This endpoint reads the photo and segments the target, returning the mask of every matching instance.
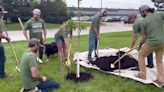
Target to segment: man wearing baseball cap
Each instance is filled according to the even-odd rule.
[[[145,58],[146,56],[154,51],[156,55],[157,74],[156,80],[153,82],[156,86],[161,87],[164,85],[164,71],[162,57],[163,59],[164,47],[164,29],[163,25],[164,19],[164,13],[162,12],[158,13],[160,12],[153,13],[153,9],[152,9],[147,5],[143,5],[139,7],[140,14],[144,17],[146,17],[143,19],[142,28],[142,40],[139,42],[144,45],[141,48],[139,52],[138,61],[139,59],[139,68],[140,70],[138,75],[136,76],[142,79],[146,79],[146,75]]]
[[[133,48],[135,44],[136,43],[138,38],[138,34],[142,35],[142,30],[141,26],[142,24],[143,18],[139,13],[134,23],[133,24],[133,33],[132,40],[130,48]],[[153,60],[153,53],[150,53],[147,57],[147,65],[146,66],[150,68],[153,68],[154,67]]]
[[[99,40],[100,34],[99,30],[100,28],[100,22],[102,17],[106,16],[107,12],[106,13],[106,9],[103,9],[97,13],[94,17],[92,21],[92,23],[89,33],[89,46],[88,57],[88,61],[92,61],[92,57],[91,56],[94,49],[95,51],[96,53],[97,46],[97,41]],[[95,52],[95,56],[97,56],[97,55]]]
[[[11,76],[7,76],[5,73],[5,69],[4,71],[5,67],[5,60],[6,62],[5,51],[3,45],[1,41],[1,39],[5,39],[9,42],[10,42],[10,38],[3,34],[3,32],[5,29],[3,28],[5,28],[3,20],[4,13],[5,15],[7,12],[7,10],[6,12],[2,6],[0,6],[0,78],[8,78]]]
[[[28,41],[28,48],[30,48],[26,51],[24,53],[21,60],[20,65],[20,77],[23,85],[24,91],[22,92],[31,92],[32,89],[33,91],[36,87],[43,92],[52,92],[53,89],[55,89],[59,88],[59,84],[53,80],[52,80],[45,76],[41,76],[39,73],[37,61],[36,54],[38,50],[40,43],[39,39],[33,38]]]
[[[46,29],[44,20],[40,18],[41,14],[41,13],[40,9],[36,9],[38,8],[35,9],[31,12],[33,13],[33,17],[26,22],[25,25],[25,31],[24,29],[23,33],[27,41],[29,41],[29,39],[36,38],[40,40],[40,44],[43,45],[46,40]],[[43,57],[43,47],[40,46],[39,49],[39,58],[42,59]],[[29,35],[27,35],[27,31],[29,30]]]

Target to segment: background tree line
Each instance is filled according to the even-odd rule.
[[[40,0],[40,2],[39,2],[36,0],[1,0],[0,5],[2,5],[5,9],[6,10],[8,11],[8,14],[6,14],[5,19],[7,23],[12,22],[10,23],[18,22],[17,18],[19,17],[23,20],[21,21],[27,21],[30,17],[31,19],[32,14],[32,10],[35,8],[39,8],[40,9],[42,13],[41,16],[46,22],[53,23],[62,23],[62,22],[67,20],[69,17],[67,12],[67,8],[65,2],[62,1],[64,0],[56,0],[52,1],[48,0]]]
[[[157,10],[164,11],[164,0],[152,0],[152,1],[157,8]]]
[[[61,23],[66,20],[76,15],[71,11],[68,11],[67,13],[67,8],[65,2],[62,1],[64,0],[40,0],[40,2],[37,1],[39,0],[0,0],[0,5],[4,7],[8,12],[8,14],[6,14],[5,19],[7,23],[13,23],[18,22],[17,18],[19,17],[23,20],[21,21],[27,21],[30,17],[31,19],[32,14],[32,10],[35,8],[39,8],[42,12],[42,17],[46,22],[53,23]],[[159,11],[160,10],[164,10],[164,0],[152,0],[152,1]]]

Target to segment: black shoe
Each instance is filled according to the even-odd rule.
[[[88,64],[89,64],[94,60],[92,58],[88,58]]]
[[[88,61],[93,61],[93,59],[92,58],[88,58]]]
[[[146,65],[146,67],[150,68],[154,68],[154,65]]]

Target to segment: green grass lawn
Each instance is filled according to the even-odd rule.
[[[81,71],[86,72],[90,72],[94,78],[90,80],[90,81],[82,83],[75,83],[71,81],[67,80],[64,81],[64,85],[60,85],[63,87],[64,91],[60,90],[62,89],[54,90],[54,92],[164,92],[164,89],[160,89],[156,87],[153,85],[147,85],[134,81],[130,79],[123,78],[109,74],[103,73],[99,71],[91,69],[89,69],[81,67]],[[21,85],[19,74],[16,70],[15,67],[15,60],[8,44],[4,44],[5,47],[7,60],[6,63],[6,72],[7,74],[11,74],[13,75],[11,79],[9,80],[4,80],[0,79],[0,92],[18,92],[22,86]],[[118,33],[106,33],[101,35],[100,44],[100,48],[109,47],[114,48],[129,47],[130,45],[131,37],[132,33],[130,32],[122,32]],[[61,78],[60,73],[61,69],[60,68],[60,64],[57,58],[58,57],[51,57],[49,61],[43,64],[39,65],[39,67],[41,75],[45,75],[55,80],[61,84]],[[27,43],[22,41],[20,42],[13,42],[13,45],[16,51],[16,53],[19,59],[21,59],[21,56],[23,52],[27,49]],[[84,51],[88,50],[88,35],[84,36],[81,36],[80,45],[80,51]],[[75,52],[77,51],[77,37],[74,38],[74,43],[73,47],[72,52]],[[54,40],[52,39],[48,39],[48,42],[52,42]],[[75,70],[76,66],[74,64],[72,68]],[[64,74],[67,75],[67,73],[66,68]],[[73,53],[72,53],[72,57],[73,57]]]
[[[22,30],[21,25],[18,23],[13,23],[9,24],[6,24],[6,27],[8,31],[17,30]],[[58,27],[62,24],[49,23],[46,23],[46,28],[49,29],[53,29],[60,28]],[[91,25],[91,23],[87,22],[81,22],[82,24],[83,25],[87,27]]]

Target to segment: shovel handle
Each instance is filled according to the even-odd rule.
[[[99,57],[99,38],[97,41],[97,50],[96,48],[97,53],[97,57]]]
[[[23,31],[24,31],[24,27],[22,22],[20,18],[18,16],[18,20],[21,26]]]
[[[10,47],[15,58],[16,62],[16,68],[18,71],[19,73],[20,71],[20,70],[18,66],[19,62],[17,57],[15,51],[11,42],[9,42]],[[7,29],[4,25],[4,30],[6,34],[7,37],[9,37],[7,30]]]
[[[127,55],[128,55],[128,53],[139,47],[139,45],[131,49],[125,53],[119,58],[114,62],[114,65],[118,62],[124,57]]]

